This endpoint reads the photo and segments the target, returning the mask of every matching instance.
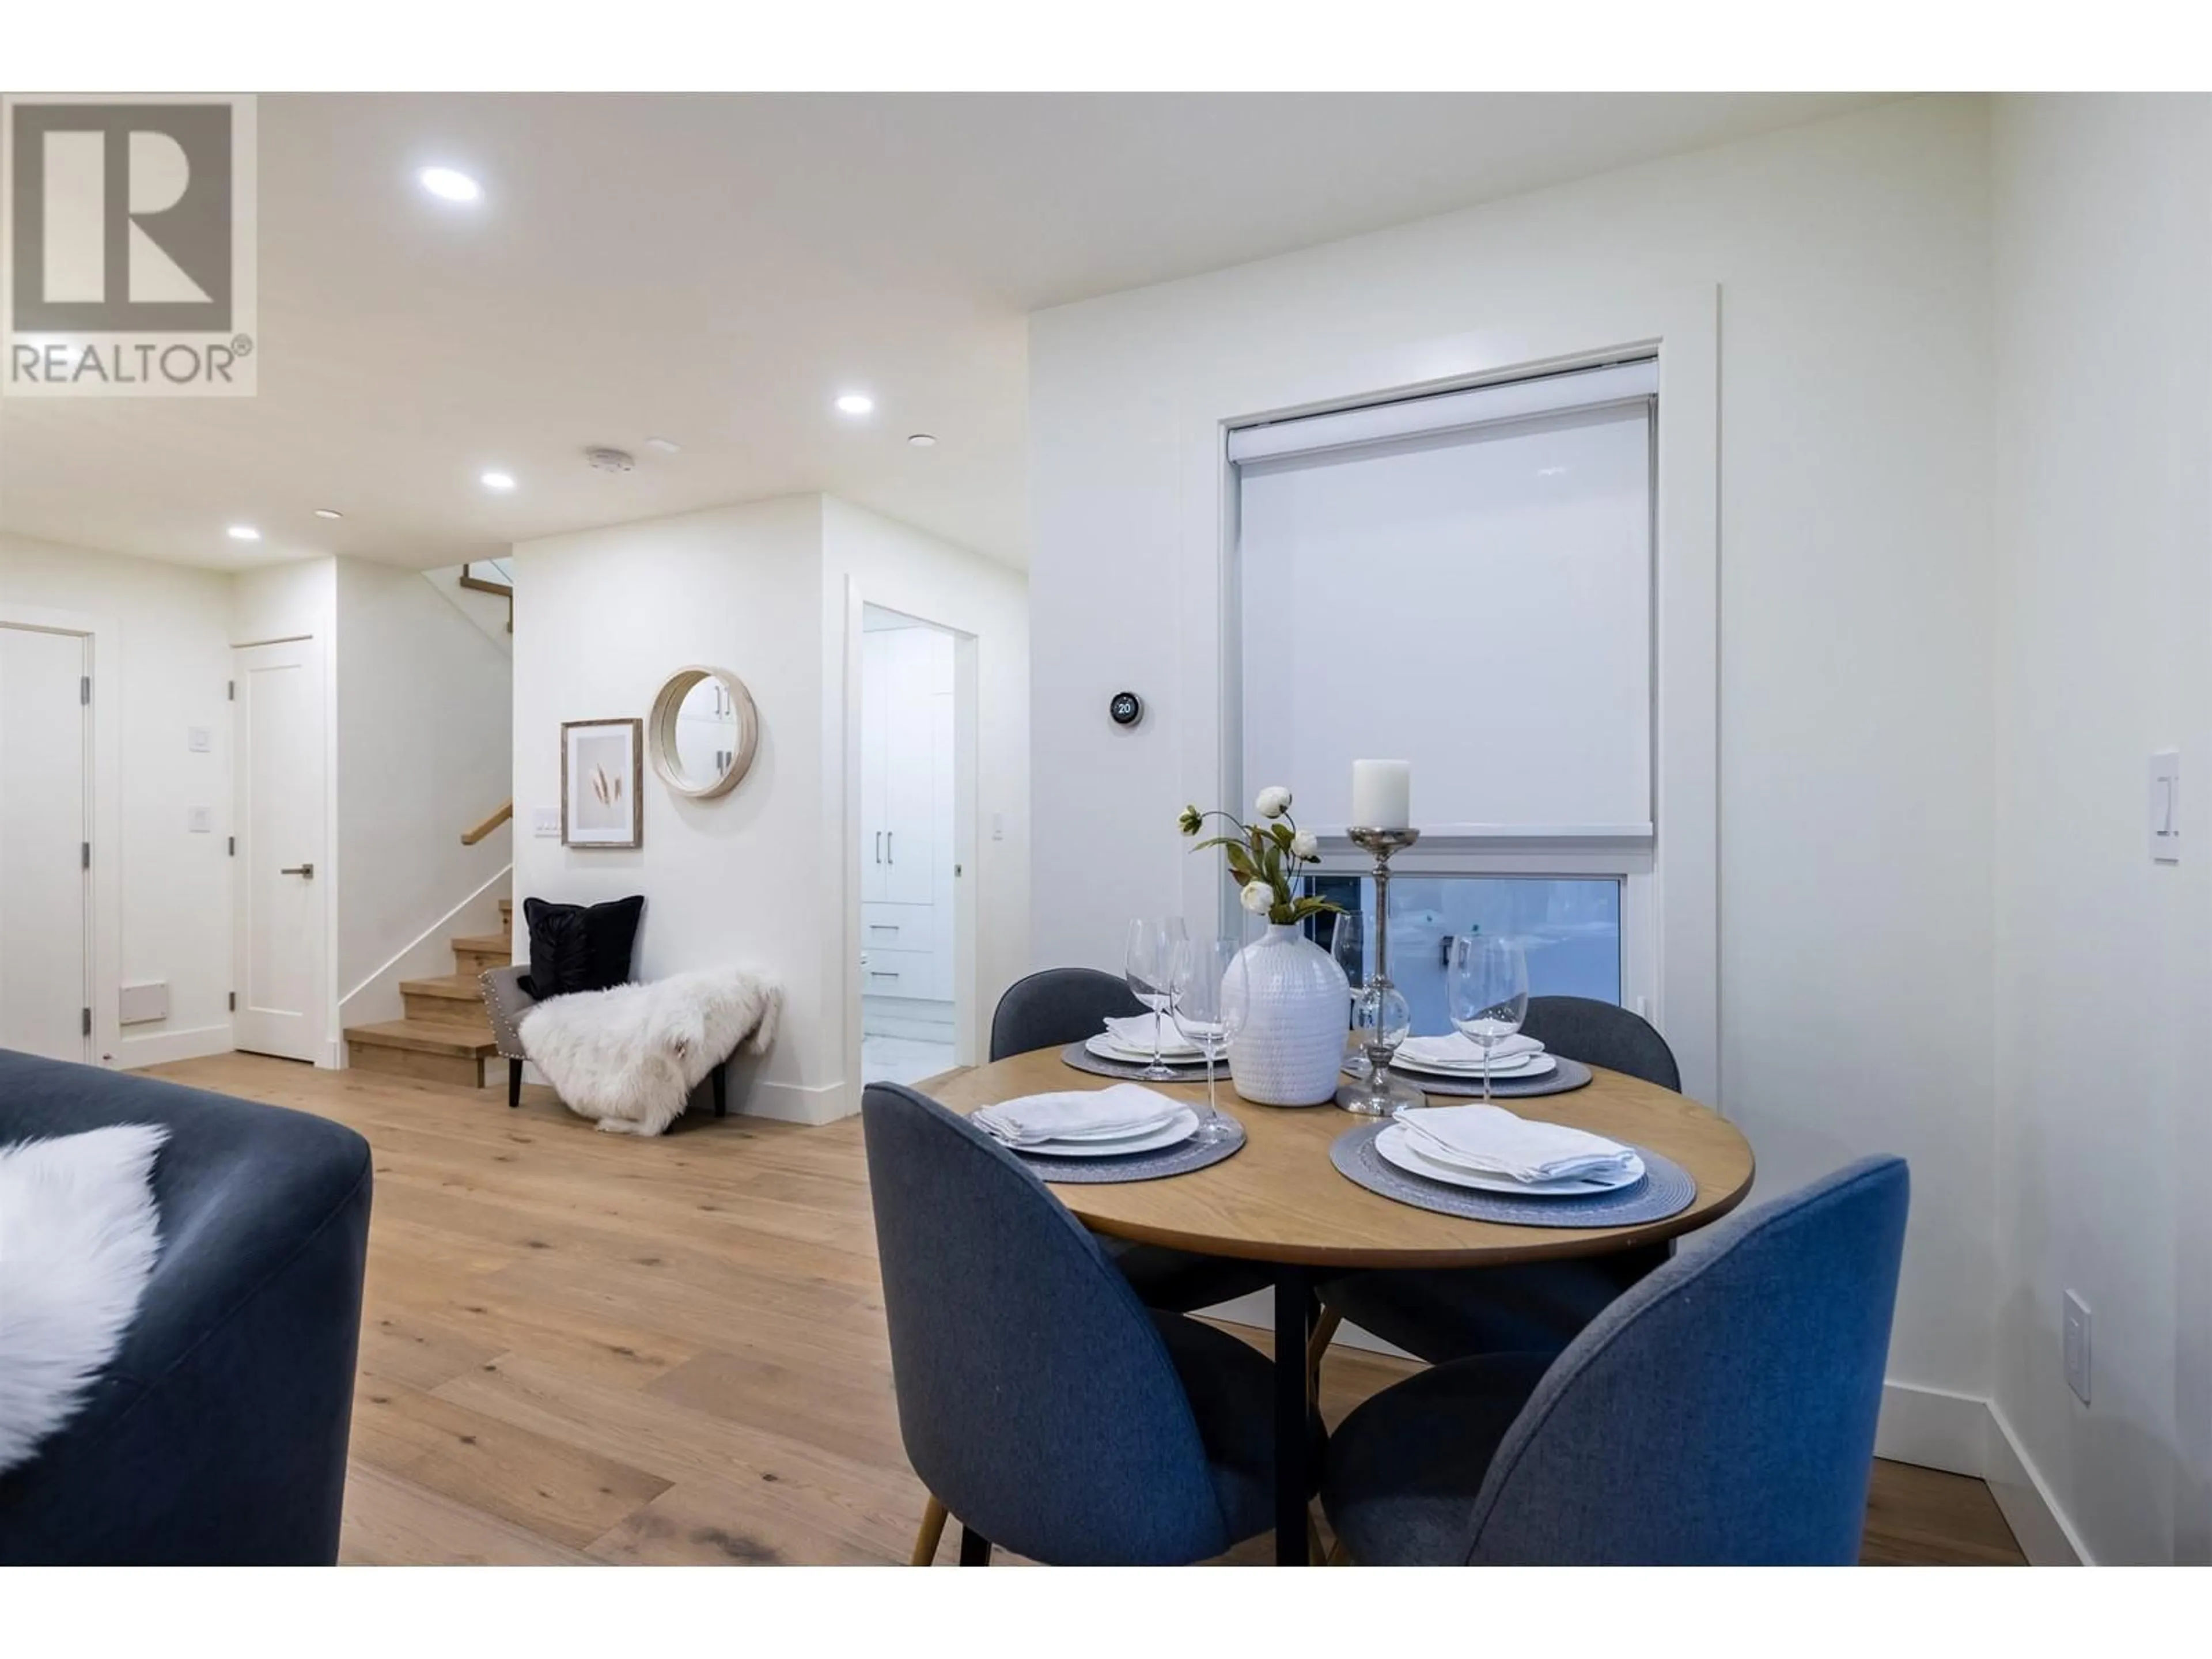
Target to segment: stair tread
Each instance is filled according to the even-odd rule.
[[[483,991],[477,976],[459,972],[446,975],[401,981],[399,988],[402,994],[474,1002],[482,1001]]]
[[[456,951],[496,952],[511,952],[513,946],[513,940],[506,935],[457,936],[449,939],[449,946]]]
[[[403,1019],[347,1028],[343,1035],[349,1042],[465,1057],[486,1057],[497,1053],[496,1041],[487,1031],[480,1037],[468,1029],[431,1021]]]

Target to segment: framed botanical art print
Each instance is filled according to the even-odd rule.
[[[563,722],[562,727],[562,842],[566,846],[586,848],[635,848],[642,845],[641,773],[643,721],[634,718]]]

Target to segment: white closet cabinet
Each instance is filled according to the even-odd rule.
[[[863,635],[862,804],[860,854],[862,879],[862,990],[867,995],[934,1000],[951,999],[951,884],[953,640],[933,628],[913,627],[866,631]]]

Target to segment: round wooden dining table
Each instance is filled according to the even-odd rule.
[[[1274,1271],[1277,1562],[1287,1565],[1307,1562],[1310,1376],[1306,1357],[1316,1310],[1315,1283],[1341,1271],[1389,1268],[1468,1268],[1613,1252],[1668,1239],[1707,1225],[1740,1204],[1753,1178],[1753,1152],[1741,1133],[1713,1110],[1669,1090],[1594,1066],[1590,1085],[1568,1093],[1498,1102],[1520,1116],[1575,1127],[1656,1151],[1689,1171],[1698,1188],[1688,1207],[1661,1221],[1613,1228],[1561,1229],[1464,1219],[1418,1208],[1366,1190],[1339,1173],[1329,1159],[1333,1141],[1367,1121],[1328,1106],[1287,1109],[1244,1103],[1224,1079],[1218,1085],[1218,1105],[1244,1127],[1246,1145],[1226,1160],[1188,1174],[1127,1183],[1047,1183],[1069,1210],[1096,1232],[1116,1237],[1270,1264]],[[933,1086],[933,1097],[959,1113],[1030,1094],[1108,1087],[1115,1080],[1074,1070],[1048,1048],[987,1064]],[[1146,1085],[1203,1105],[1203,1081]]]

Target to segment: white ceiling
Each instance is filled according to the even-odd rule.
[[[427,568],[496,554],[514,540],[788,492],[827,490],[1012,563],[1025,561],[1024,313],[1034,308],[1239,263],[1877,102],[1863,94],[1385,94],[264,96],[259,110],[260,392],[255,399],[0,400],[0,528],[59,541],[200,565],[235,567],[336,551]],[[473,209],[429,199],[413,175],[434,161],[477,175],[486,195]],[[599,443],[635,451],[638,470],[620,477],[589,470],[580,452]],[[854,422],[830,407],[842,390],[872,392],[878,413]],[[515,474],[520,489],[495,497],[476,482],[492,465]],[[258,545],[226,539],[240,520],[264,531]],[[675,456],[645,447],[653,434],[682,445]],[[903,441],[917,429],[940,440],[925,451]]]

